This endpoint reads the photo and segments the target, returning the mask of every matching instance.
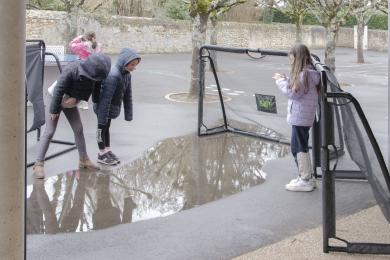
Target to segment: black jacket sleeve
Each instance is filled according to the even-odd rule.
[[[100,92],[100,96],[98,104],[97,112],[98,124],[104,125],[107,124],[110,108],[113,96],[117,88],[119,79],[115,76],[110,73],[108,77],[103,81],[102,86]]]
[[[66,89],[72,84],[73,80],[73,70],[70,69],[65,71],[61,74],[57,80],[57,82],[56,86],[54,90],[53,97],[50,106],[50,110],[49,110],[51,114],[57,114],[61,112],[62,106],[61,108],[62,99]]]
[[[127,121],[131,121],[133,118],[133,113],[132,94],[131,77],[130,75],[127,83],[125,87],[123,99],[124,107],[124,112],[125,120]]]

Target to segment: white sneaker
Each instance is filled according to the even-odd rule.
[[[298,182],[300,180],[300,176],[299,176],[296,178],[291,180],[287,185],[291,184],[289,185],[291,185]],[[316,183],[316,179],[314,178],[312,178],[308,180],[313,185],[314,189],[317,187]]]
[[[292,184],[298,182],[300,179],[299,175],[297,178],[291,180],[288,184]]]
[[[299,177],[296,179],[294,179],[289,183],[285,185],[286,190],[293,191],[298,191],[309,192],[314,190],[315,186],[314,183],[316,183],[311,180],[313,179],[307,180],[308,181],[302,179]]]

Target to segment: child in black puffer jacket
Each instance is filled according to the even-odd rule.
[[[116,118],[120,115],[122,101],[124,105],[125,121],[131,121],[133,117],[132,102],[131,73],[140,62],[141,58],[136,52],[128,48],[123,48],[120,53],[116,65],[112,67],[107,79],[103,81],[101,91],[98,99],[94,100],[94,110],[97,115],[98,122],[97,135],[97,142],[99,147],[98,162],[107,165],[114,165],[120,162],[119,158],[111,151],[110,144],[110,135],[109,131],[111,120]]]
[[[97,92],[100,87],[101,82],[106,78],[110,70],[111,64],[111,59],[107,56],[101,53],[92,55],[83,61],[76,61],[68,65],[59,77],[54,88],[50,102],[50,108],[45,121],[46,125],[44,133],[41,138],[39,144],[39,149],[36,161],[33,170],[35,177],[41,179],[45,177],[44,168],[44,160],[51,141],[56,130],[60,114],[63,112],[70,124],[74,133],[76,145],[78,149],[80,159],[79,164],[79,168],[86,168],[92,170],[98,170],[99,168],[91,162],[87,154],[85,140],[80,116],[77,105],[80,100],[87,101],[93,92]]]

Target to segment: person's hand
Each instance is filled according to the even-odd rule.
[[[97,41],[93,39],[91,42],[92,44],[92,48],[95,49],[96,49],[97,45],[98,45]]]
[[[53,120],[54,120],[59,117],[59,114],[50,114],[50,119]]]
[[[286,75],[283,75],[279,73],[275,73],[272,78],[276,80],[283,79],[287,78],[284,76]]]
[[[65,100],[63,102],[65,106],[75,106],[77,102],[77,99],[73,97],[70,97]]]

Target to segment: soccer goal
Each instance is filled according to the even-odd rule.
[[[228,132],[261,138],[272,141],[289,144],[289,140],[281,134],[273,130],[277,125],[279,129],[288,128],[285,121],[287,109],[287,98],[278,90],[272,77],[275,72],[288,74],[291,67],[287,51],[280,51],[260,49],[235,48],[211,45],[203,45],[199,53],[200,63],[198,117],[198,136],[204,136]],[[334,106],[327,115],[332,123],[333,142],[329,152],[331,160],[344,154],[344,142],[342,136],[340,107]],[[313,168],[316,177],[322,177],[317,172],[317,168],[321,166],[320,154],[321,142],[321,131],[320,124],[321,112],[319,108],[312,130],[312,139],[311,143],[312,149]],[[338,178],[362,178],[362,176],[347,173],[338,173]],[[337,79],[330,73],[326,80],[334,83],[333,85],[338,86]],[[312,54],[313,65],[321,63],[317,55]]]
[[[290,143],[284,137],[272,129],[272,122],[285,122],[277,118],[286,116],[286,100],[279,102],[278,100],[282,95],[277,88],[272,77],[274,72],[288,73],[289,67],[288,52],[258,49],[238,48],[232,48],[210,45],[204,45],[200,50],[200,64],[198,122],[198,135],[201,136],[229,132],[247,135],[284,143]],[[260,122],[267,122],[266,125]]]

